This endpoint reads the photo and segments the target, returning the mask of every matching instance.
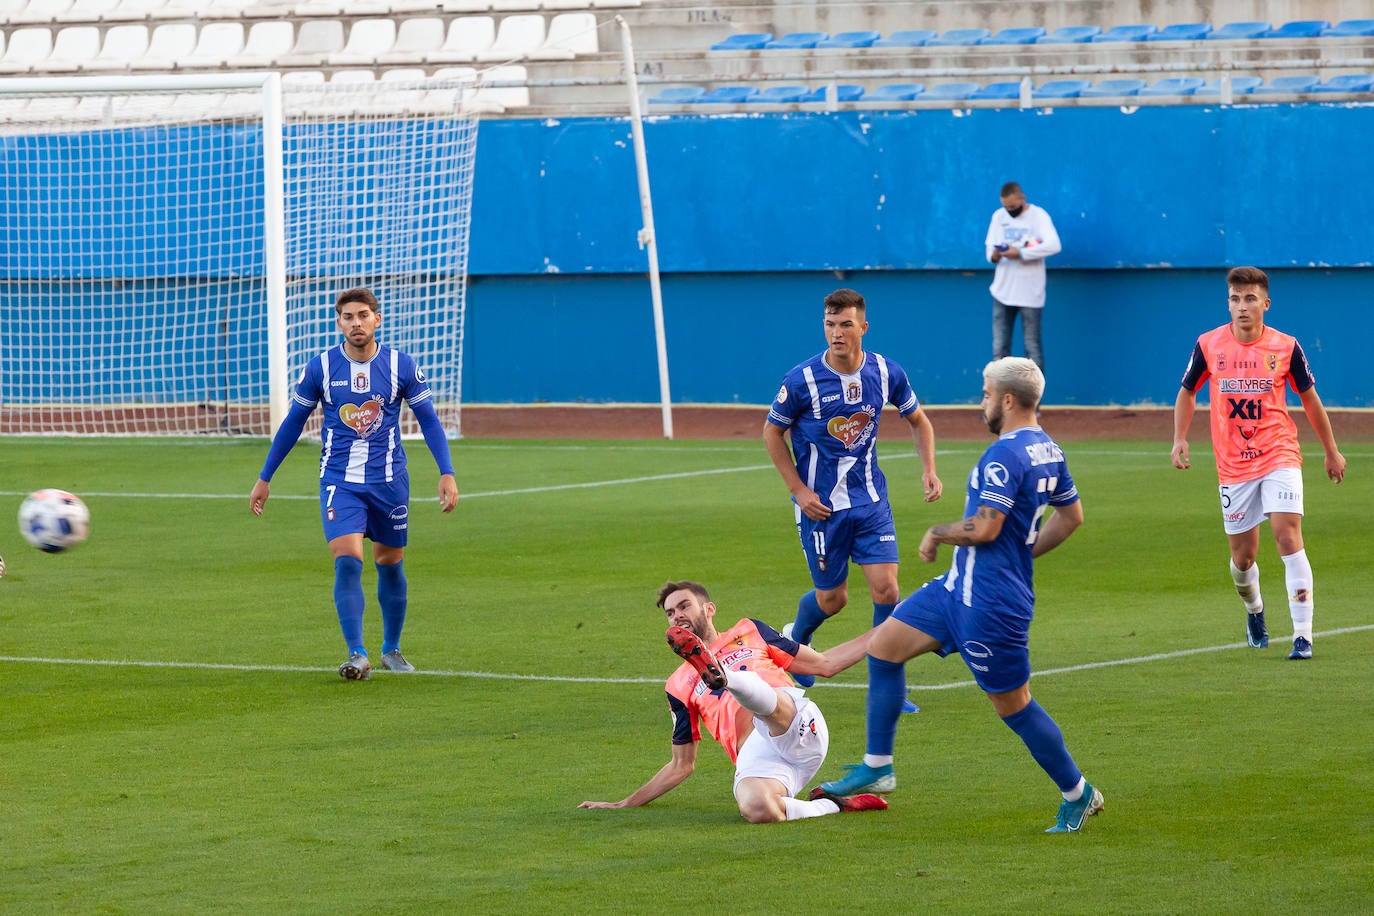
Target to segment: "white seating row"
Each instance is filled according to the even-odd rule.
[[[0,25],[131,22],[167,19],[199,19],[203,20],[338,16],[400,16],[434,14],[473,14],[486,12],[589,10],[599,8],[628,8],[640,6],[643,0],[0,0]]]
[[[470,67],[440,68],[427,77],[422,68],[394,68],[377,77],[371,70],[339,70],[328,77],[322,71],[300,70],[282,75],[284,92],[306,94],[328,83],[332,90],[306,99],[306,110],[323,115],[336,111],[394,116],[398,114],[440,114],[455,111],[460,93],[465,111],[493,114],[530,105],[528,88],[489,86],[489,82],[522,82],[528,77],[524,66],[494,67],[481,73]],[[76,97],[0,97],[0,124],[20,124],[65,122],[94,122],[146,118],[150,121],[201,117],[224,118],[253,114],[259,110],[249,96],[211,92],[192,93],[154,93]],[[350,85],[362,87],[376,82],[388,86],[385,93],[353,93],[333,91],[335,87]],[[448,81],[452,86],[435,88],[435,80]]]
[[[547,28],[542,14],[526,14],[503,17],[498,27],[493,16],[458,17],[447,24],[437,16],[401,20],[382,18],[357,20],[346,34],[342,20],[308,20],[298,25],[289,21],[183,23],[114,25],[103,30],[95,26],[67,26],[54,31],[44,27],[18,27],[1,43],[0,74],[56,74],[82,72],[163,71],[232,67],[238,69],[369,66],[397,64],[442,64],[480,61],[567,60],[599,50],[597,22],[594,13],[555,14]]]

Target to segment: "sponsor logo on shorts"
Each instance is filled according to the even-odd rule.
[[[334,507],[328,507],[326,510],[326,520],[333,522],[336,518],[336,513]]]
[[[1228,522],[1240,522],[1245,520],[1246,516],[1246,512],[1242,511],[1231,513],[1225,514],[1225,520]]]
[[[896,542],[896,535],[884,535],[879,538],[879,542]]]
[[[991,649],[979,641],[970,640],[964,642],[961,648],[961,652],[970,668],[985,673],[990,672],[990,666],[983,664],[978,664],[974,659],[990,659],[994,654]]]
[[[800,724],[798,736],[802,738],[806,737],[808,733],[813,736],[817,735],[817,729],[814,717]]]
[[[388,518],[397,523],[392,526],[392,531],[399,531],[406,530],[408,525],[408,506],[404,505],[393,508],[388,514]]]

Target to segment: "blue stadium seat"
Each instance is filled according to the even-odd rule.
[[[866,93],[864,97],[864,101],[898,101],[911,100],[923,96],[925,89],[924,84],[888,84],[880,86]]]
[[[1233,95],[1247,95],[1252,93],[1264,82],[1261,78],[1253,76],[1231,76],[1231,90]],[[1219,95],[1221,90],[1221,81],[1219,78],[1208,81],[1196,91],[1195,95]]]
[[[1374,91],[1374,74],[1345,74],[1332,77],[1313,87],[1315,91],[1324,92],[1369,92]]]
[[[755,50],[764,48],[766,44],[774,38],[773,33],[740,33],[729,37],[710,46],[711,51]]]
[[[1374,19],[1356,19],[1343,21],[1322,32],[1323,37],[1342,37],[1374,35]]]
[[[1213,30],[1211,24],[1206,22],[1192,22],[1167,25],[1148,36],[1147,40],[1152,41],[1200,40],[1206,38]]]
[[[1146,41],[1150,35],[1158,31],[1156,26],[1147,24],[1116,25],[1101,34],[1093,37],[1092,42],[1096,43],[1105,42],[1135,42]]]
[[[1226,24],[1208,34],[1207,38],[1213,40],[1255,39],[1272,29],[1272,24],[1268,22],[1252,21],[1250,22],[1235,22]]]
[[[1134,78],[1113,78],[1098,81],[1082,91],[1079,97],[1111,97],[1132,96],[1137,94],[1148,85],[1144,79]]]
[[[962,100],[970,98],[979,88],[979,84],[970,82],[952,82],[933,85],[928,87],[922,98],[926,100]]]
[[[844,48],[867,47],[872,46],[880,37],[880,33],[872,30],[840,32],[825,40],[816,43],[816,48]]]
[[[1155,83],[1140,90],[1138,96],[1155,96],[1192,95],[1206,83],[1203,79],[1195,77],[1177,77],[1162,79]]]
[[[1302,20],[1288,22],[1283,25],[1265,32],[1261,37],[1268,38],[1309,38],[1321,36],[1325,30],[1331,28],[1331,23],[1326,20]]]
[[[666,87],[647,99],[650,104],[689,104],[701,101],[706,96],[706,90],[701,87]]]
[[[938,31],[927,29],[893,31],[887,36],[874,42],[874,47],[911,47],[924,45],[938,37]]]
[[[835,85],[836,95],[836,101],[841,102],[857,101],[864,97],[864,89],[861,85],[843,84]],[[813,90],[800,101],[809,102],[826,102],[827,86],[820,86]]]
[[[801,85],[765,87],[747,100],[751,102],[764,103],[790,103],[802,101],[809,93],[809,88]]]
[[[1283,76],[1274,78],[1258,87],[1254,90],[1255,94],[1293,94],[1311,92],[1321,80],[1315,75],[1300,75],[1296,76]]]
[[[758,92],[757,88],[750,86],[722,86],[711,90],[704,96],[697,100],[697,104],[737,104],[750,101]]]
[[[961,46],[976,45],[983,39],[989,37],[990,31],[984,28],[950,29],[937,37],[928,41],[926,46]]]
[[[1037,39],[1037,43],[1045,44],[1058,43],[1080,43],[1089,42],[1102,33],[1101,27],[1094,25],[1082,25],[1080,26],[1062,26]]]
[[[1005,28],[994,34],[980,40],[979,44],[1001,45],[1024,44],[1031,44],[1036,43],[1038,39],[1045,36],[1046,31],[1043,27],[1035,26],[1036,27]]]
[[[1075,98],[1080,96],[1083,91],[1091,85],[1089,81],[1078,79],[1066,79],[1049,81],[1033,89],[1033,96],[1037,98]]]
[[[786,34],[766,43],[764,47],[768,49],[808,49],[816,47],[818,42],[829,38],[829,34],[824,32],[813,32],[799,32]]]
[[[1020,95],[1020,81],[1010,81],[1008,82],[994,82],[985,85],[970,95],[970,99],[1017,99]]]

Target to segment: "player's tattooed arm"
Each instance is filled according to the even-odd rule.
[[[938,545],[971,546],[990,542],[998,536],[1006,517],[1005,513],[988,506],[979,506],[974,514],[958,522],[931,527],[926,533],[918,549],[921,560],[932,563],[936,557]]]

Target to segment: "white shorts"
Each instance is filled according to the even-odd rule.
[[[743,743],[737,757],[734,784],[736,790],[741,780],[747,778],[771,778],[783,783],[789,796],[794,796],[809,783],[822,766],[828,750],[828,726],[819,708],[799,690],[785,688],[795,699],[798,710],[787,731],[777,736],[770,736],[766,721],[755,717],[754,730]]]
[[[1303,480],[1300,468],[1280,468],[1258,479],[1235,484],[1220,485],[1219,490],[1225,532],[1229,535],[1240,534],[1253,529],[1273,512],[1303,514]]]

